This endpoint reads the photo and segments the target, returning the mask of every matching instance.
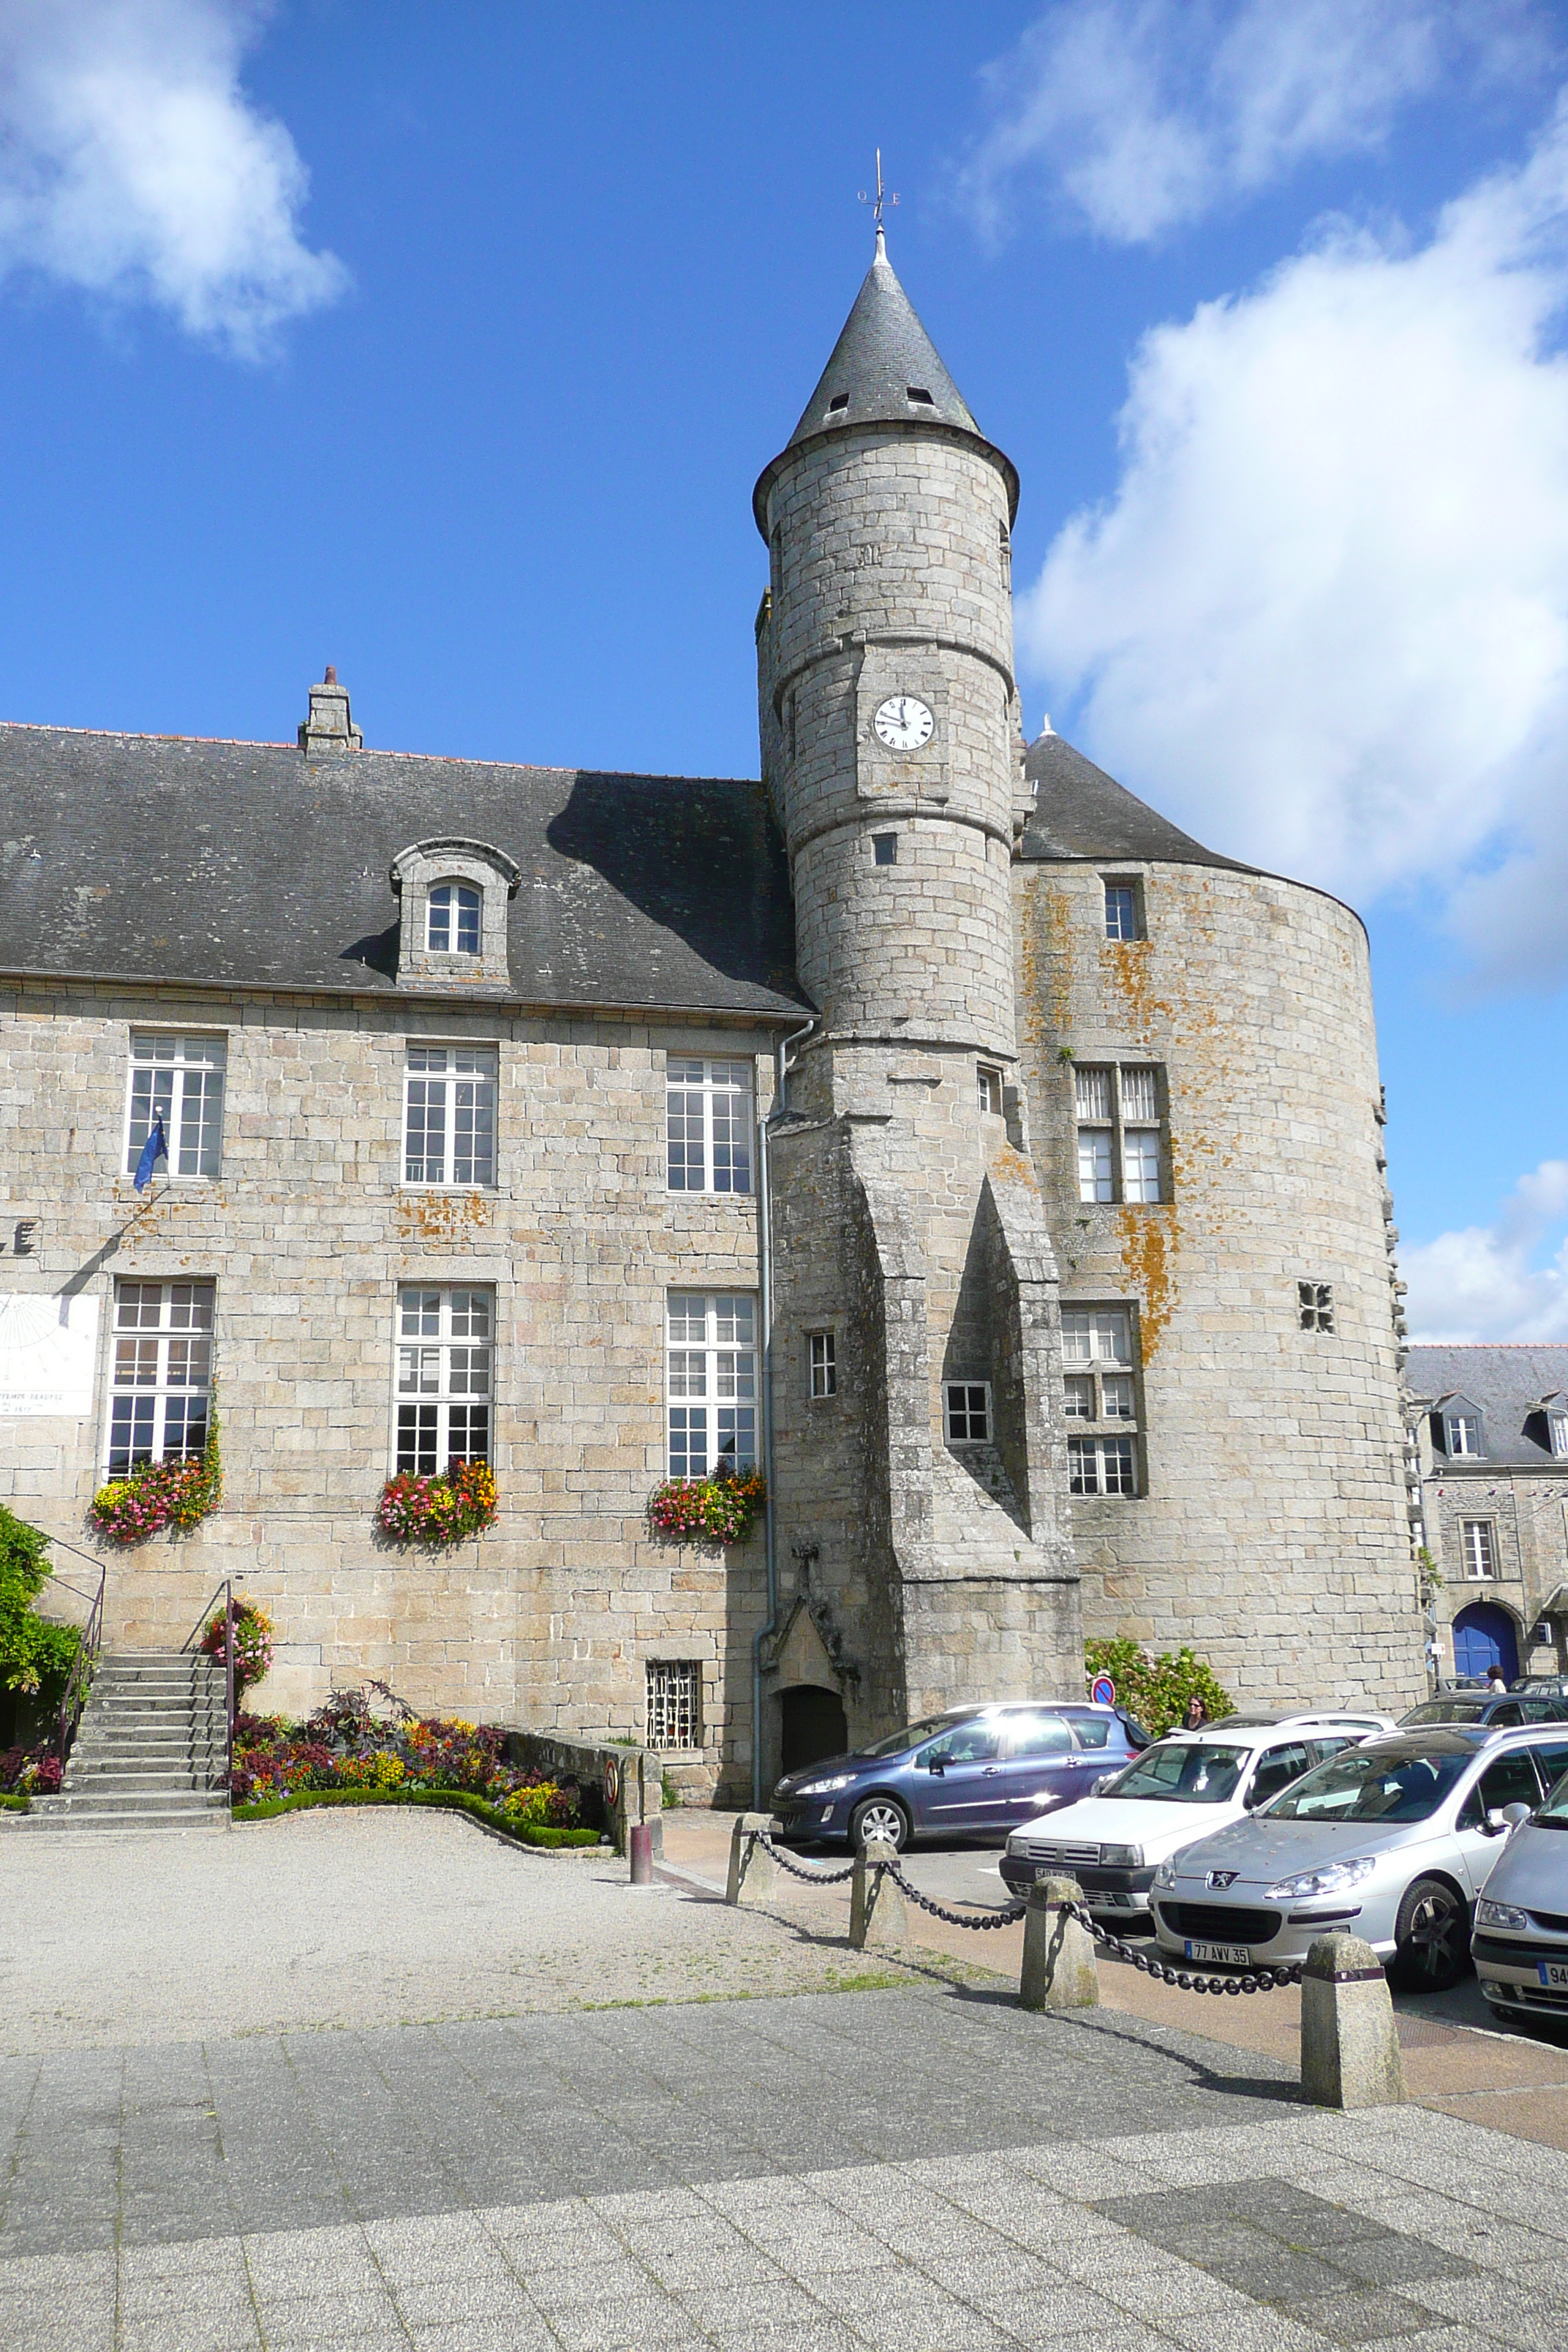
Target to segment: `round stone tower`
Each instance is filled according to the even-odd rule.
[[[1023,812],[1022,738],[1013,672],[1009,536],[1019,488],[1012,463],[982,435],[892,270],[879,228],[876,257],[822,377],[785,449],[762,473],[752,505],[771,558],[770,593],[758,629],[763,766],[792,865],[800,978],[824,1015],[824,1041],[972,1047],[1011,1065],[1015,1043],[1010,858]]]

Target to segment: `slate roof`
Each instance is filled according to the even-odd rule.
[[[1037,787],[1037,804],[1023,834],[1021,850],[1024,859],[1060,859],[1157,861],[1205,865],[1247,874],[1259,871],[1207,849],[1131,793],[1055,732],[1047,731],[1027,748],[1025,774]]]
[[[1568,1390],[1568,1345],[1416,1345],[1410,1347],[1405,1377],[1411,1396],[1427,1404],[1448,1394],[1461,1394],[1481,1410],[1485,1453],[1476,1461],[1438,1462],[1440,1475],[1513,1468],[1568,1470],[1568,1463],[1552,1456],[1543,1418],[1537,1412],[1542,1397]]]
[[[1008,483],[1010,514],[1016,514],[1019,481],[1010,460],[985,439],[890,265],[879,229],[876,255],[822,375],[786,446],[786,452],[823,435],[878,422],[946,425],[982,443],[1000,462]],[[764,469],[752,496],[759,529],[766,538],[766,495],[781,457]],[[931,394],[930,403],[910,400],[911,388]]]
[[[804,1003],[795,974],[793,911],[784,849],[758,782],[631,776],[362,751],[307,761],[296,746],[79,731],[0,724],[0,971],[395,994],[398,908],[387,877],[391,858],[421,837],[462,835],[491,844],[517,862],[523,878],[509,909],[509,1000],[563,1006],[597,1004],[780,1016],[797,1014]]]

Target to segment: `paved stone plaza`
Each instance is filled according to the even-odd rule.
[[[0,2352],[522,2352],[700,2346],[794,2352],[1106,2345],[1120,2352],[1307,2352],[1351,2343],[1415,2352],[1568,2342],[1568,2157],[1418,2107],[1345,2117],[1304,2108],[1280,2061],[1108,2010],[1076,2021],[1025,2015],[1000,1981],[955,1982],[918,1949],[874,1969],[792,1921],[624,1884],[617,1866],[520,1855],[452,1822],[336,1812],[204,1837],[71,1842],[75,1919],[52,1843],[16,1840],[0,1848],[6,2056],[0,2060]],[[219,1904],[275,1907],[277,1947],[265,1964],[220,1932]],[[107,2000],[121,1957],[112,2032],[89,2047],[82,1985]],[[627,1958],[664,1991],[615,1992]],[[694,1954],[709,1972],[709,1999],[679,1989]],[[573,1949],[583,1980],[563,1990],[556,1948]],[[294,2028],[279,2027],[279,1989],[292,1980]]]

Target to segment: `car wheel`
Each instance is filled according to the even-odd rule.
[[[872,1838],[882,1839],[899,1851],[907,1843],[910,1833],[910,1821],[900,1804],[891,1798],[875,1797],[857,1806],[851,1817],[850,1832],[852,1845],[860,1847]]]
[[[1446,1990],[1459,1980],[1468,1963],[1468,1927],[1466,1904],[1455,1889],[1443,1880],[1428,1877],[1414,1881],[1402,1900],[1395,1925],[1395,1953],[1392,1970],[1401,1989],[1420,1992]]]

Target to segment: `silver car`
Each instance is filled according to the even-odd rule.
[[[1204,1966],[1270,1967],[1300,1963],[1317,1937],[1338,1927],[1363,1937],[1408,1990],[1438,1990],[1456,1982],[1468,1963],[1470,1912],[1512,1828],[1542,1806],[1548,1788],[1568,1769],[1568,1726],[1502,1730],[1458,1726],[1389,1734],[1322,1762],[1261,1811],[1174,1854],[1155,1874],[1152,1891],[1157,1936],[1164,1955]]]
[[[1524,2011],[1562,2022],[1568,2019],[1568,1776],[1563,1777],[1526,1822],[1515,1829],[1476,1905],[1471,1950],[1482,1992],[1499,2021],[1516,2021]]]

